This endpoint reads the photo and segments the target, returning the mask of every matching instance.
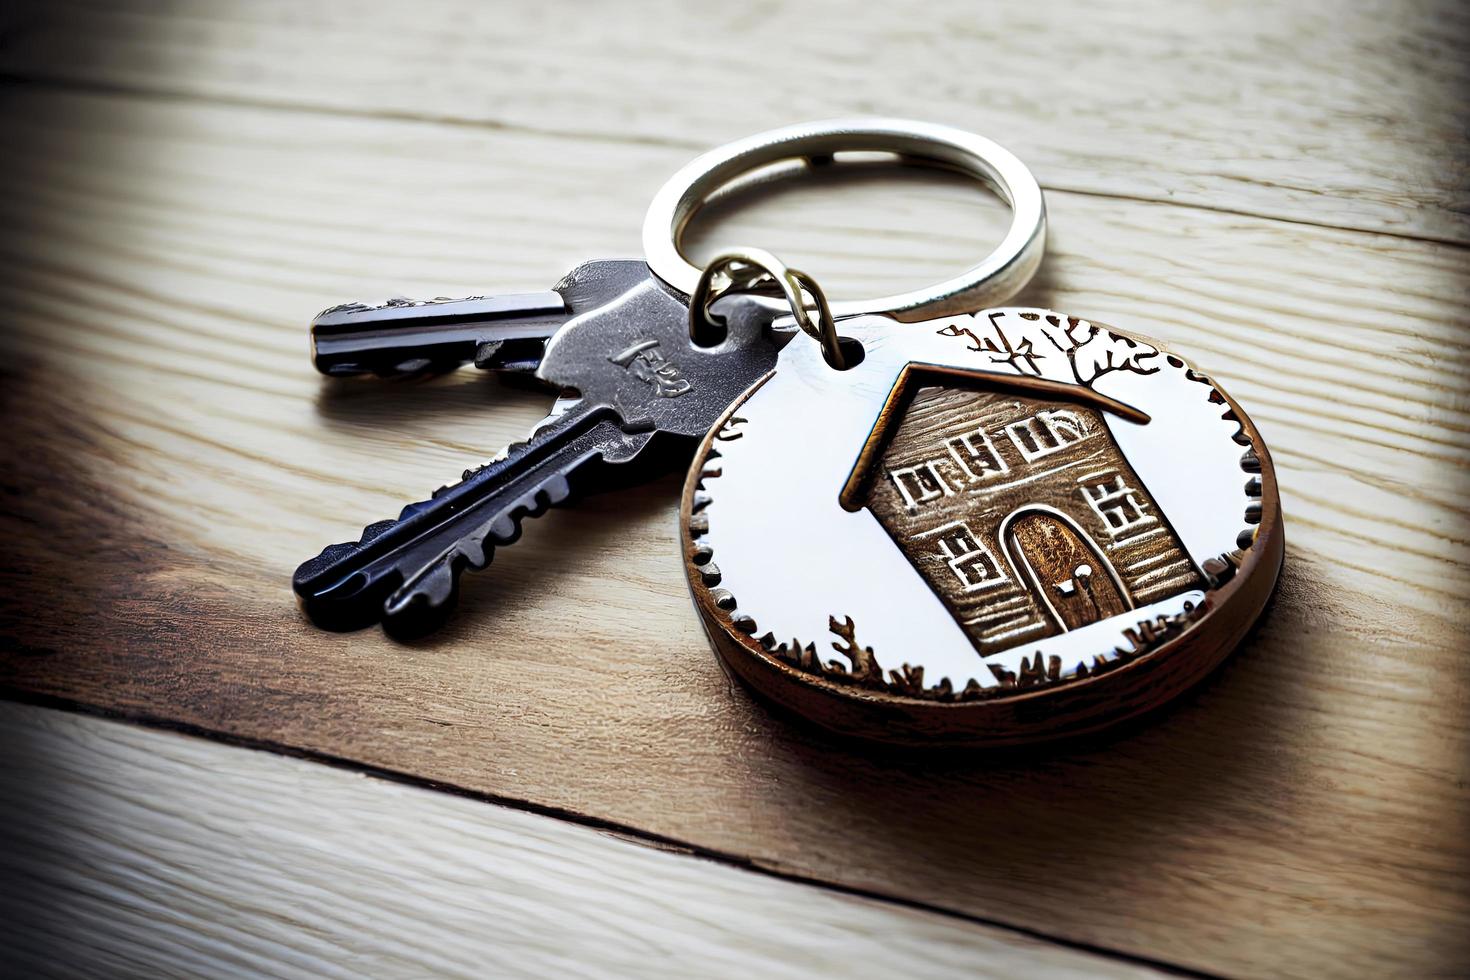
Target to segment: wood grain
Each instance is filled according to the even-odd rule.
[[[19,20],[0,66],[16,75],[112,89],[476,126],[574,139],[567,152],[592,155],[615,143],[696,150],[796,120],[855,114],[913,116],[985,132],[1022,156],[1048,188],[1175,202],[1314,223],[1469,242],[1463,139],[1470,113],[1455,93],[1470,91],[1470,21],[1463,6],[1443,0],[1326,0],[1247,6],[1222,0],[1176,5],[1099,3],[863,5],[859,14],[840,0],[719,7],[655,0],[577,8],[538,4],[508,12],[466,0],[427,0],[409,5],[292,0],[191,2],[186,8],[140,1],[103,5],[52,0]]]
[[[305,359],[304,321],[318,309],[351,296],[543,288],[582,257],[635,253],[643,203],[690,146],[528,131],[20,87],[5,92],[3,317],[7,560],[0,572],[0,685],[267,744],[336,757],[676,840],[726,858],[1199,970],[1302,975],[1451,972],[1466,959],[1462,926],[1470,907],[1465,563],[1470,407],[1464,396],[1470,261],[1461,247],[1236,214],[1086,193],[1052,192],[1053,243],[1040,280],[1021,299],[1156,336],[1208,367],[1247,408],[1275,452],[1291,543],[1282,589],[1262,628],[1203,693],[1129,736],[1038,758],[874,755],[817,737],[756,707],[718,670],[689,607],[676,555],[676,478],[546,517],[468,586],[458,618],[436,639],[402,647],[374,632],[324,636],[295,614],[287,580],[295,564],[521,434],[546,401],[469,375],[391,387],[322,383]],[[998,225],[962,181],[914,173],[877,180],[832,175],[810,190],[768,192],[719,227],[733,239],[759,241],[819,276],[836,296],[912,285],[968,259]],[[1312,183],[1321,155],[1274,143],[1279,179]],[[1385,223],[1371,187],[1341,206]],[[1417,199],[1399,214],[1432,215],[1435,207]],[[1292,217],[1291,195],[1269,199]]]
[[[34,975],[148,975],[314,977],[772,976],[948,976],[1153,977],[1158,971],[933,913],[783,881],[545,817],[373,779],[296,760],[34,707],[0,705],[0,783],[8,804],[0,818],[0,864],[8,884],[0,898],[0,942],[7,969]]]

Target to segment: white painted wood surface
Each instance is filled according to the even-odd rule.
[[[806,977],[1159,976],[1156,970],[953,918],[745,871],[554,819],[271,754],[39,707],[0,703],[0,879],[0,973],[11,975],[182,977]]]

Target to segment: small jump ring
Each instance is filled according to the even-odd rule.
[[[805,123],[752,136],[705,153],[679,170],[657,193],[646,214],[642,234],[646,259],[654,274],[680,293],[691,295],[701,279],[701,270],[684,258],[678,245],[689,220],[716,192],[756,168],[790,159],[804,159],[810,164],[828,161],[837,153],[852,151],[896,153],[906,161],[942,166],[976,176],[1012,207],[1012,224],[1000,244],[979,263],[953,278],[924,289],[870,299],[832,303],[832,314],[837,317],[883,312],[902,320],[916,320],[981,309],[1004,302],[1021,289],[1039,266],[1045,242],[1046,220],[1043,194],[1033,175],[1018,158],[991,140],[951,127],[898,119],[851,119]]]
[[[766,280],[773,282],[781,289],[797,324],[805,333],[821,342],[825,359],[836,370],[845,370],[846,366],[831,306],[823,290],[810,275],[787,266],[772,253],[759,248],[737,248],[722,253],[711,260],[699,277],[691,293],[689,312],[689,337],[695,345],[706,346],[717,341],[718,324],[708,309],[720,297],[738,289],[749,289]],[[810,294],[816,307],[818,322],[813,324],[804,293]],[[716,287],[716,279],[722,276],[728,281]]]

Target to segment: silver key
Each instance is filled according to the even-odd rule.
[[[521,443],[422,502],[408,505],[397,519],[370,525],[357,542],[334,545],[298,568],[292,583],[310,617],[326,628],[352,629],[379,619],[394,633],[415,634],[439,624],[455,603],[461,571],[487,567],[496,548],[518,540],[522,520],[586,493],[627,485],[659,475],[687,459],[710,426],[745,389],[773,369],[779,348],[790,334],[772,330],[773,304],[750,295],[727,296],[715,306],[726,322],[726,335],[716,346],[699,347],[690,339],[687,300],[651,275],[643,262],[600,263],[603,285],[621,284],[603,303],[570,319],[548,342],[535,376],[552,386],[581,396],[571,403],[565,400]]]
[[[336,377],[371,374],[384,378],[444,372],[472,362],[479,368],[530,374],[538,367],[546,341],[573,316],[601,305],[626,288],[626,270],[636,260],[602,260],[580,265],[546,292],[425,300],[391,299],[379,304],[347,303],[321,312],[311,323],[312,361],[320,372]]]

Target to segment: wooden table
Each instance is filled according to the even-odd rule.
[[[115,974],[1053,974],[1446,975],[1466,970],[1470,880],[1470,662],[1467,652],[1467,362],[1466,15],[1448,1],[1281,4],[767,5],[757,7],[630,3],[587,10],[429,0],[413,3],[25,4],[4,13],[3,268],[6,540],[0,634],[4,734],[3,961],[29,970]],[[1248,407],[1276,454],[1290,543],[1280,593],[1256,634],[1204,688],[1146,726],[1057,753],[1005,757],[889,755],[840,744],[773,716],[725,678],[705,646],[675,559],[675,477],[545,517],[468,587],[455,621],[425,642],[316,632],[295,609],[288,583],[294,565],[517,438],[546,409],[546,396],[465,373],[409,384],[324,383],[306,360],[304,321],[342,298],[541,289],[582,258],[638,254],[642,208],[666,175],[703,148],[778,124],[854,112],[909,115],[981,131],[1016,150],[1046,186],[1053,230],[1044,270],[1020,298],[1149,334],[1192,355]],[[740,196],[694,230],[697,256],[734,241],[772,247],[844,296],[916,285],[960,267],[998,236],[1005,214],[957,176],[837,172]]]

